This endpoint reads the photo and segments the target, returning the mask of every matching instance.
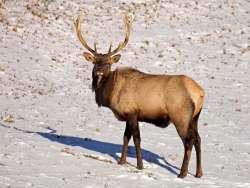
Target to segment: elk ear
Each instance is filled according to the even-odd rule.
[[[121,56],[122,55],[118,54],[111,57],[111,64],[116,63],[120,60]]]
[[[83,55],[87,61],[89,61],[93,63],[94,63],[95,58],[94,57],[93,55],[87,52],[84,52]]]

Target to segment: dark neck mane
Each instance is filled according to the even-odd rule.
[[[108,76],[101,81],[101,84],[99,88],[96,87],[96,81],[93,77],[92,84],[92,89],[95,93],[95,96],[96,102],[98,105],[99,106],[104,106],[108,107],[110,103],[110,99],[114,84],[114,78],[115,72],[113,71],[111,71]]]

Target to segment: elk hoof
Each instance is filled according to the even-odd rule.
[[[187,175],[187,173],[180,173],[178,176],[178,178],[185,178]]]
[[[201,178],[203,174],[202,172],[198,172],[200,173],[196,173],[195,177],[197,178]]]
[[[137,164],[137,169],[140,170],[144,169],[143,168],[143,164],[139,164],[138,166]]]
[[[120,159],[118,162],[119,165],[123,165],[126,164],[126,160],[124,160]]]

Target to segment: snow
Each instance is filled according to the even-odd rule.
[[[248,126],[250,118],[250,75],[250,2],[245,0],[231,1],[192,1],[167,1],[159,0],[135,1],[129,0],[108,1],[76,0],[72,1],[54,0],[0,0],[0,114],[1,118],[0,131],[0,188],[47,187],[84,187],[89,188],[108,187],[193,187],[205,188],[234,187],[250,187],[250,136]],[[177,178],[183,157],[183,145],[172,124],[164,130],[145,123],[140,123],[145,170],[140,171],[135,168],[136,162],[134,147],[131,141],[129,150],[128,165],[122,166],[116,164],[121,152],[124,123],[117,121],[110,110],[97,107],[91,87],[91,73],[92,65],[84,60],[82,55],[84,51],[75,34],[73,20],[80,12],[84,13],[82,28],[88,41],[91,45],[96,37],[98,44],[98,51],[106,52],[111,41],[114,47],[123,37],[122,16],[127,12],[134,16],[133,30],[127,47],[121,52],[122,58],[116,66],[130,66],[146,72],[157,74],[186,74],[196,80],[206,90],[206,99],[199,123],[199,130],[202,141],[202,159],[204,176],[198,179],[193,176],[195,172],[195,151],[192,152],[188,176],[184,179]],[[7,116],[12,121],[3,121]]]

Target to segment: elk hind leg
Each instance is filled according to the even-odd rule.
[[[179,113],[172,113],[172,116],[170,117],[175,126],[178,133],[183,143],[184,147],[184,155],[180,173],[178,176],[178,177],[183,178],[187,175],[188,171],[189,160],[190,160],[192,150],[194,143],[194,130],[192,126],[192,118],[193,110],[189,110],[192,109],[191,103],[190,106],[178,110]]]
[[[194,133],[195,138],[194,140],[194,144],[196,152],[196,173],[195,177],[199,177],[198,178],[202,176],[203,175],[201,163],[201,141],[198,131],[198,121],[200,112],[194,117],[193,121]]]
[[[182,139],[184,147],[184,155],[183,162],[181,168],[180,175],[179,173],[178,177],[183,178],[187,175],[188,171],[188,167],[190,159],[193,146],[194,142],[194,138],[192,133],[190,133],[194,131],[190,130],[187,132],[189,132],[187,136],[186,137]]]

